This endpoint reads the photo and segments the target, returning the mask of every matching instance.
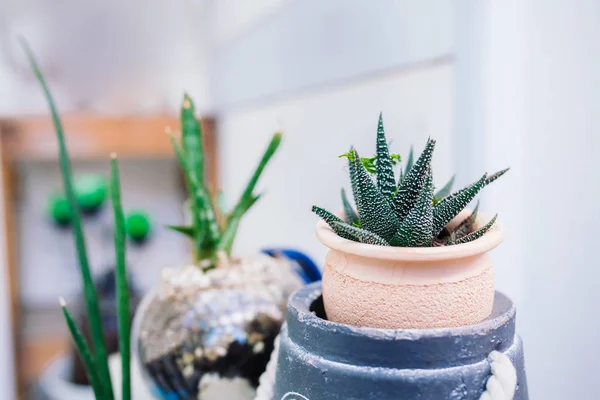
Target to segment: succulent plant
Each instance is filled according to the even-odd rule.
[[[244,215],[256,202],[262,196],[254,193],[255,187],[264,169],[276,151],[280,144],[282,137],[281,133],[274,134],[257,167],[235,206],[230,212],[224,211],[211,194],[204,180],[204,153],[202,139],[201,125],[195,115],[194,105],[191,98],[185,94],[181,111],[181,123],[182,133],[180,143],[168,129],[167,131],[177,156],[178,161],[183,171],[189,196],[189,204],[192,224],[188,226],[180,226],[170,225],[168,228],[183,234],[193,240],[195,261],[205,270],[214,268],[219,252],[230,254],[241,219]]]
[[[374,245],[404,247],[424,247],[459,244],[469,242],[483,236],[494,224],[496,217],[480,229],[472,231],[477,216],[478,206],[455,229],[451,230],[446,226],[467,206],[484,187],[506,173],[508,169],[501,170],[492,175],[483,174],[477,181],[456,192],[451,192],[454,181],[454,177],[438,191],[434,191],[431,163],[436,141],[428,138],[424,151],[415,161],[412,147],[404,169],[400,171],[399,178],[396,182],[394,167],[401,159],[397,154],[390,155],[384,131],[382,114],[379,114],[376,147],[376,156],[372,158],[361,158],[354,148],[341,156],[347,158],[352,191],[356,205],[356,211],[351,205],[342,189],[342,200],[344,212],[344,219],[320,207],[313,206],[313,211],[327,223],[337,235],[346,239]],[[376,182],[371,178],[371,174],[376,175]]]

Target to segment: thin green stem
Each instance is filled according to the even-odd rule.
[[[116,285],[119,340],[119,348],[121,357],[122,369],[122,391],[121,400],[131,400],[131,364],[130,341],[130,302],[129,287],[126,266],[126,237],[125,220],[121,202],[119,170],[116,155],[113,153],[111,163],[111,193],[114,216],[115,231],[114,236],[114,241],[116,257]]]
[[[78,259],[82,276],[85,297],[96,363],[101,380],[104,385],[108,400],[114,400],[111,379],[108,366],[108,359],[102,327],[100,310],[96,291],[89,266],[79,207],[76,200],[72,179],[71,167],[65,142],[62,124],[51,93],[48,86],[31,50],[25,41],[21,39],[21,44],[29,59],[32,68],[43,90],[50,109],[59,145],[59,151],[60,167],[66,193],[72,212],[72,218],[71,222],[73,229]]]

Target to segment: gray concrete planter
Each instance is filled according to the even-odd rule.
[[[356,327],[330,322],[325,319],[319,282],[300,289],[290,299],[287,312],[287,327],[282,331],[274,400],[284,400],[415,399],[424,400],[479,400],[491,372],[487,357],[494,349],[508,355],[517,371],[517,389],[514,400],[528,400],[528,396],[521,339],[515,332],[515,308],[511,300],[501,293],[496,292],[493,311],[490,317],[478,324],[455,328],[395,330]]]

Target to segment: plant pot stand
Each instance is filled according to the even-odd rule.
[[[287,311],[287,325],[281,332],[279,354],[277,364],[274,400],[397,399],[446,400],[479,400],[492,373],[488,356],[495,351],[507,356],[515,370],[517,379],[514,400],[528,400],[522,341],[515,331],[516,310],[511,300],[501,293],[496,292],[493,311],[489,318],[478,324],[455,328],[392,330],[356,327],[330,322],[325,319],[321,294],[321,283],[317,282],[300,289],[290,298]]]

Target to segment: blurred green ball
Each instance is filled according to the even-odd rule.
[[[74,183],[74,188],[77,201],[81,209],[84,211],[90,212],[98,210],[104,203],[107,197],[108,191],[108,182],[102,175],[84,175],[83,176],[77,177]]]
[[[48,208],[48,212],[51,219],[55,222],[59,224],[68,224],[71,220],[72,215],[72,211],[69,202],[64,194],[56,194],[50,197]]]
[[[149,235],[152,228],[151,224],[150,217],[146,211],[136,210],[128,212],[125,219],[126,225],[126,229],[127,233],[132,240],[139,241],[145,240]]]

